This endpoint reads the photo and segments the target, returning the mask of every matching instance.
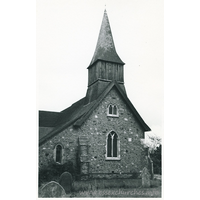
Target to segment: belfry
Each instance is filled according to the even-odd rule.
[[[101,26],[97,43],[95,51],[92,59],[89,66],[88,67],[88,88],[86,98],[86,104],[96,99],[104,90],[110,82],[115,81],[116,81],[123,90],[125,93],[124,82],[124,65],[125,63],[121,60],[116,51],[112,34],[107,14],[106,10],[105,10]]]

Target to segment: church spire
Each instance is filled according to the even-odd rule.
[[[113,39],[109,22],[106,10],[105,9],[98,39],[95,51],[91,62],[88,68],[88,87],[85,101],[85,105],[97,99],[101,93],[105,90],[109,83],[113,81],[118,83],[122,90],[126,93],[124,85],[124,62],[121,60],[116,51]]]
[[[95,51],[91,62],[88,68],[92,65],[98,60],[100,60],[117,63],[123,65],[124,63],[120,58],[117,53],[115,47],[113,38],[109,22],[106,10],[105,8],[104,13],[104,14],[101,26],[97,43]]]

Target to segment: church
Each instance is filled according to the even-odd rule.
[[[94,178],[99,177],[128,177],[135,173],[140,172],[144,166],[148,166],[147,152],[142,145],[140,140],[145,138],[145,132],[151,130],[142,118],[128,98],[124,83],[124,63],[119,56],[116,51],[113,38],[107,13],[105,9],[95,51],[91,61],[87,68],[88,72],[88,86],[85,97],[79,100],[67,108],[59,112],[39,111],[39,168],[41,169],[49,164],[49,162],[54,162],[61,165],[68,161],[72,162],[75,168],[79,168],[80,175]]]

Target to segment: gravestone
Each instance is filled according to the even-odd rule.
[[[150,174],[147,168],[145,167],[144,167],[141,174],[142,180],[142,187],[150,187]]]
[[[63,197],[67,197],[63,188],[61,185],[54,181],[52,181],[48,183],[41,188],[39,196],[43,198],[59,197],[61,198]]]
[[[66,194],[67,194],[71,193],[72,189],[73,183],[72,175],[68,172],[65,172],[60,176],[59,183],[64,189]]]

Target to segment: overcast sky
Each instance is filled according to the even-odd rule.
[[[163,67],[164,63],[163,46],[164,41],[163,10],[163,0],[70,0],[37,0],[36,16],[37,18],[36,24],[37,50],[36,54],[37,70],[38,110],[57,111],[61,111],[86,95],[88,76],[87,68],[91,60],[94,53],[102,20],[105,7],[105,4],[117,53],[125,64],[124,69],[124,77],[126,90],[129,98],[144,120],[152,130],[152,133],[162,136],[163,126],[163,82],[164,76]]]

